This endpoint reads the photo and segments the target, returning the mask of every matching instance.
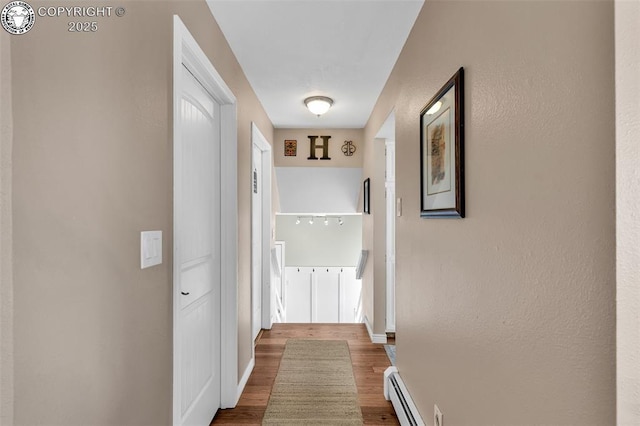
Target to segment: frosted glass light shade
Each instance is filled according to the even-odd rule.
[[[304,102],[308,109],[315,115],[319,116],[327,112],[333,104],[333,100],[330,98],[322,96],[316,96],[310,97],[305,99]]]
[[[426,113],[428,115],[432,115],[439,111],[442,106],[442,102],[441,101],[437,101]]]

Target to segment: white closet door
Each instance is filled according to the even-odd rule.
[[[340,310],[339,297],[340,268],[317,268],[315,272],[312,288],[313,293],[312,300],[312,317],[314,323],[336,323],[340,322],[339,315]]]
[[[174,266],[178,271],[176,277],[176,296],[180,301],[177,325],[180,363],[179,382],[173,384],[179,387],[179,420],[182,425],[208,424],[220,406],[221,381],[220,374],[220,350],[221,346],[220,323],[220,185],[220,107],[212,97],[184,66],[181,79],[182,85],[180,112],[181,132],[176,152],[175,188],[176,192]]]

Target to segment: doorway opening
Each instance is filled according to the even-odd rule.
[[[355,323],[362,322],[361,280],[356,279],[356,268],[362,248],[362,216],[357,214],[300,213],[302,214],[280,214],[276,216],[276,241],[286,247],[286,255],[284,259],[284,313],[282,322],[295,323]]]
[[[396,217],[400,212],[399,200],[396,200],[395,187],[395,112],[392,111],[381,128],[376,136],[377,139],[383,139],[385,144],[385,202],[386,206],[385,211],[385,249],[386,289],[385,330],[388,335],[394,335],[396,330],[395,293],[395,272],[396,264],[395,241],[395,233]]]

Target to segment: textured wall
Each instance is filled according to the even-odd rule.
[[[640,263],[640,222],[637,215],[640,210],[640,147],[640,80],[638,73],[640,66],[640,52],[637,47],[640,36],[640,2],[616,1],[615,6],[616,46],[616,120],[617,148],[616,152],[617,180],[617,362],[617,387],[618,425],[640,425],[640,350],[640,272],[637,267]]]
[[[431,423],[434,402],[443,411],[447,424],[468,425],[560,424],[564,425],[611,424],[615,422],[615,153],[613,1],[577,2],[427,1],[364,131],[369,144],[392,109],[396,113],[397,195],[403,199],[403,216],[397,219],[397,365],[426,422]],[[466,218],[462,220],[419,219],[419,114],[422,107],[461,65],[466,69]]]
[[[238,100],[239,316],[239,374],[243,373],[251,357],[250,314],[250,184],[251,122],[255,121],[269,142],[274,130],[210,13],[204,1],[146,2],[121,2],[127,12],[123,18],[102,19],[97,33],[75,34],[67,32],[67,18],[39,18],[30,33],[12,39],[12,62],[14,98],[14,144],[13,183],[15,299],[15,420],[17,424],[101,425],[170,424],[172,401],[172,171],[172,80],[173,14],[178,13]],[[151,229],[164,230],[164,264],[144,270],[139,269],[139,231]]]

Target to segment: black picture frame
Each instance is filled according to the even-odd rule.
[[[368,178],[364,180],[363,187],[363,212],[366,214],[371,214],[370,211],[370,178]]]
[[[420,113],[420,205],[422,218],[465,218],[464,169],[464,70],[462,66],[451,78],[423,108]]]

